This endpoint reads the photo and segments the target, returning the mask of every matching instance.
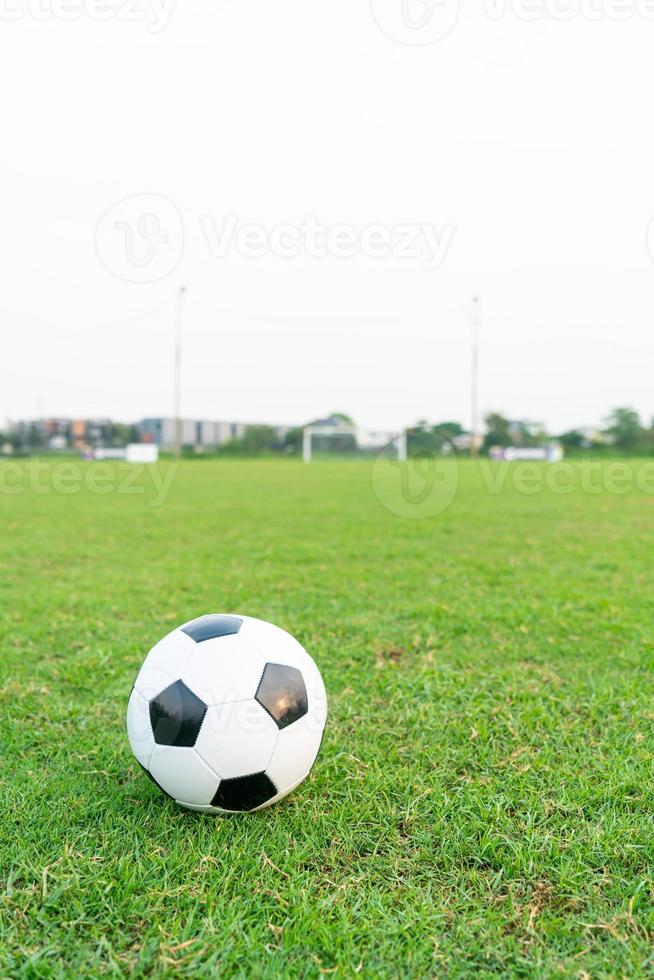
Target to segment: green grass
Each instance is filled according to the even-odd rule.
[[[584,492],[575,463],[573,493],[518,492],[512,472],[500,489],[487,486],[502,470],[462,464],[458,492],[450,507],[423,521],[391,515],[373,491],[369,464],[226,461],[183,462],[164,504],[154,508],[149,476],[139,477],[143,493],[53,491],[51,470],[43,469],[41,492],[0,493],[0,976],[337,976],[642,976],[654,974],[654,790],[652,778],[654,699],[654,496],[636,487],[626,492]],[[330,698],[330,717],[323,749],[311,776],[288,800],[268,812],[221,819],[186,813],[157,792],[130,755],[123,715],[134,675],[149,647],[174,625],[207,611],[245,612],[277,623],[297,635],[321,666]],[[398,472],[390,469],[376,478],[390,486]]]

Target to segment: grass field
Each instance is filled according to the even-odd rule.
[[[496,480],[501,468],[462,463],[452,505],[424,521],[398,516],[381,505],[367,464],[261,461],[183,462],[159,507],[145,474],[131,487],[55,481],[44,466],[38,491],[10,477],[20,492],[0,493],[1,790],[0,841],[0,975],[14,977],[122,975],[313,977],[321,976],[651,976],[654,972],[654,792],[652,778],[654,699],[654,492],[596,472],[592,489],[573,469],[572,493]],[[208,611],[239,611],[276,622],[298,636],[321,666],[330,698],[330,718],[321,754],[311,776],[288,800],[268,812],[221,819],[185,813],[157,792],[130,755],[123,716],[134,675],[149,647],[176,624]]]

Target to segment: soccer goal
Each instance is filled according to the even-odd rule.
[[[334,455],[353,456],[386,454],[403,462],[407,460],[407,439],[406,430],[399,433],[366,430],[361,428],[341,425],[310,425],[303,429],[303,460],[308,463],[312,461],[317,450]]]

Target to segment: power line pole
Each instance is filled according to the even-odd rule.
[[[472,324],[473,328],[471,386],[471,457],[476,458],[478,454],[478,443],[480,432],[479,405],[479,377],[480,345],[480,311],[479,296],[474,296],[473,303]]]
[[[183,303],[187,287],[183,285],[179,289],[177,296],[176,325],[175,336],[175,366],[174,389],[175,435],[175,457],[180,459],[182,438],[181,427],[181,371],[182,349]]]

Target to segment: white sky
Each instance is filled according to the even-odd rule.
[[[470,297],[482,297],[482,409],[546,421],[553,430],[600,421],[613,405],[632,404],[648,419],[653,415],[654,265],[646,241],[654,214],[654,12],[641,0],[557,0],[573,17],[561,20],[552,0],[528,21],[514,0],[464,1],[452,32],[431,44],[403,44],[382,32],[368,0],[178,0],[159,32],[149,30],[142,17],[159,18],[152,0],[133,0],[135,14],[117,0],[113,19],[100,21],[87,13],[65,21],[56,5],[83,1],[0,0],[0,263],[0,418],[45,415],[137,417],[172,413],[174,299],[180,283],[187,284],[182,412],[187,416],[293,423],[341,409],[369,427],[395,428],[420,418],[469,420]],[[250,257],[232,248],[222,259],[211,253],[201,222],[211,220],[219,232],[227,216],[270,230],[281,224],[299,226],[308,215],[329,226],[426,225],[454,231],[441,267],[430,271],[418,257]],[[164,195],[181,214],[185,241],[178,266],[157,282],[129,283],[108,272],[96,252],[96,228],[109,207],[134,195]],[[371,0],[379,19],[390,32],[420,41],[452,11],[452,0],[427,9],[422,0]],[[112,215],[98,238],[100,252],[123,242]],[[402,4],[427,27],[402,28]],[[168,251],[182,245],[173,226]],[[56,15],[37,20],[39,8]]]

